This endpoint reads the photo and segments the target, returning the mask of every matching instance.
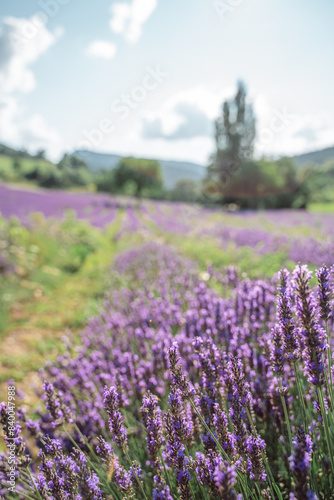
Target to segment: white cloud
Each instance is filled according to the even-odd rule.
[[[49,31],[44,24],[37,25],[34,18],[26,19],[10,17],[5,17],[0,25],[0,90],[1,94],[0,105],[0,133],[2,141],[18,147],[26,147],[32,150],[41,148],[50,150],[52,157],[60,152],[61,142],[59,134],[49,126],[40,114],[24,114],[21,100],[23,95],[32,91],[36,87],[35,75],[29,66],[34,62],[44,53],[45,53],[61,34],[59,29],[56,34]]]
[[[168,99],[156,110],[145,115],[144,120],[144,124],[161,124],[161,135],[170,136],[176,133],[184,123],[184,114],[180,111],[185,107],[189,108],[193,107],[197,112],[202,114],[202,118],[212,122],[217,118],[221,104],[224,100],[233,96],[236,90],[231,87],[221,88],[222,85],[214,84],[207,86],[196,86],[174,93],[172,97]]]
[[[257,118],[257,137],[255,143],[255,153],[257,156],[266,155],[280,156],[281,155],[293,155],[325,148],[333,145],[334,129],[334,121],[330,113],[309,114],[301,113],[297,110],[284,104],[279,106],[273,104],[268,102],[264,95],[259,94],[254,101],[255,114]]]
[[[131,43],[136,43],[139,39],[141,35],[143,25],[152,14],[157,6],[157,0],[132,0],[131,3],[118,2],[111,4],[111,12],[112,16],[110,20],[110,26],[113,32],[123,35],[126,40]]]
[[[56,41],[56,35],[47,30],[44,25],[40,25],[38,29],[30,20],[10,17],[6,17],[0,27],[0,45],[1,49],[0,58],[0,91],[7,93],[18,91],[24,93],[30,92],[35,86],[35,82],[34,75],[28,66],[36,60]]]
[[[0,100],[0,130],[1,142],[4,142],[14,147],[21,148],[26,147],[30,152],[35,152],[39,149],[46,149],[50,159],[57,160],[64,146],[61,138],[58,132],[48,124],[44,117],[38,113],[34,113],[26,116],[21,110],[22,106],[19,98],[10,96],[3,96]]]
[[[88,46],[84,54],[89,57],[105,59],[110,60],[116,55],[117,47],[114,43],[100,40],[95,40]]]

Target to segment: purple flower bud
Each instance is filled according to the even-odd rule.
[[[321,317],[324,321],[328,321],[331,316],[331,306],[330,304],[331,294],[330,271],[325,265],[316,271],[316,275],[318,280],[318,301],[321,313]]]
[[[278,325],[275,325],[272,331],[272,341],[273,343],[270,357],[274,372],[278,375],[283,374],[284,360],[283,351],[284,353],[283,340],[281,331]]]
[[[162,425],[161,411],[157,404],[157,397],[148,392],[143,399],[143,404],[141,408],[141,412],[143,423],[146,429],[147,433],[147,446],[149,454],[153,462],[157,460],[159,451],[164,440],[162,430],[163,426]]]
[[[73,420],[70,414],[70,410],[65,406],[61,400],[60,394],[57,395],[52,384],[45,380],[43,387],[45,393],[46,403],[46,407],[53,419],[52,423],[53,427],[57,427],[67,422],[73,423]]]
[[[238,500],[239,496],[238,497],[234,489],[234,487],[236,482],[237,474],[235,467],[231,465],[226,461],[220,461],[215,468],[213,474],[215,485],[218,490],[220,497],[228,500]]]
[[[265,448],[265,442],[258,436],[249,436],[246,440],[247,464],[247,469],[250,474],[250,478],[255,481],[260,482],[266,480],[266,474],[264,469],[262,457],[262,453]]]
[[[124,421],[118,405],[119,401],[118,394],[115,387],[111,387],[109,390],[106,385],[104,392],[104,406],[109,416],[109,427],[112,434],[113,439],[122,450],[127,444],[127,431],[123,423]]]
[[[311,437],[305,433],[303,427],[299,427],[297,433],[297,434],[293,440],[294,448],[292,455],[289,459],[290,467],[295,479],[295,494],[294,498],[297,500],[301,500],[311,498],[314,494],[309,488],[309,470],[311,466],[312,456],[312,449],[313,447]]]
[[[277,309],[278,325],[283,337],[283,341],[282,346],[284,346],[284,352],[286,357],[289,362],[293,362],[300,358],[299,347],[297,338],[295,320],[293,317],[293,309],[291,297],[292,291],[289,281],[289,273],[285,268],[279,272],[279,280],[277,302]]]
[[[302,326],[300,333],[302,337],[303,351],[303,357],[305,361],[305,373],[307,374],[309,382],[315,385],[324,385],[324,372],[323,353],[326,348],[326,335],[324,330],[319,323],[319,310],[313,294],[310,289],[309,284],[311,277],[311,273],[306,266],[297,266],[293,273],[294,279],[294,283],[296,294],[296,311]]]

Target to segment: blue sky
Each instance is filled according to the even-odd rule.
[[[205,164],[214,146],[212,124],[223,100],[233,96],[237,80],[244,79],[257,117],[257,154],[273,155],[297,153],[334,145],[334,96],[333,92],[334,2],[330,0],[158,0],[100,0],[96,2],[85,0],[28,0],[17,2],[2,0],[0,7],[0,141],[33,151],[44,147],[55,160],[64,152],[80,148],[140,156],[190,160]]]

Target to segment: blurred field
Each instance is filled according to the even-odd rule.
[[[116,278],[110,269],[114,256],[123,250],[143,242],[156,241],[170,244],[198,263],[200,273],[212,265],[219,271],[228,266],[235,266],[252,278],[270,277],[284,265],[291,269],[298,260],[307,262],[312,268],[323,263],[334,264],[333,217],[299,211],[227,213],[186,204],[145,201],[140,202],[130,198],[90,194],[72,194],[67,192],[30,190],[0,186],[0,211],[6,218],[1,219],[0,241],[1,245],[0,257],[3,263],[0,309],[0,332],[2,343],[0,379],[2,383],[11,378],[24,381],[28,387],[30,380],[25,377],[40,368],[46,360],[52,359],[62,348],[61,336],[75,335],[98,309],[103,300],[105,291]]]
[[[333,213],[334,211],[334,203],[311,203],[308,208],[310,212],[319,213]]]
[[[274,299],[276,272],[285,267],[291,271],[298,262],[307,263],[311,271],[323,264],[334,265],[334,214],[293,210],[228,212],[193,204],[144,200],[121,196],[46,190],[0,185],[0,341],[0,398],[6,398],[8,381],[24,393],[24,409],[36,419],[41,405],[42,382],[46,377],[62,387],[63,381],[72,406],[78,405],[76,421],[84,434],[101,432],[86,422],[90,413],[99,420],[102,389],[115,371],[117,383],[128,385],[138,378],[133,406],[123,410],[128,428],[136,428],[141,391],[151,390],[161,391],[161,406],[168,407],[162,384],[167,384],[163,367],[158,379],[156,368],[146,359],[158,351],[157,366],[161,363],[160,342],[186,338],[185,351],[189,352],[190,330],[201,336],[210,331],[212,322],[219,323],[219,335],[225,337],[235,306],[241,316],[236,320],[233,344],[247,346],[238,333],[240,328],[248,332],[247,320],[244,327],[239,325],[249,314],[251,329],[275,312]],[[289,487],[289,473],[275,450],[282,447],[275,433],[263,427],[260,434],[269,442],[268,451],[273,469],[279,471],[287,492]],[[143,464],[147,462],[137,436],[130,433],[129,446]],[[259,325],[254,327],[254,345],[265,343],[272,320],[262,327],[261,340],[257,339]],[[137,359],[133,375],[128,375],[126,364],[129,359]],[[230,308],[225,319],[221,317],[220,306]],[[144,486],[151,489],[151,480],[148,475]],[[271,449],[272,434],[276,436],[275,448]],[[97,403],[93,403],[91,391],[92,386]],[[176,490],[177,484],[171,480],[171,488]],[[93,408],[86,413],[83,407]],[[129,397],[135,393],[130,388]]]

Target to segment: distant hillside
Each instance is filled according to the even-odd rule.
[[[330,160],[334,160],[334,147],[330,147],[324,149],[303,154],[295,156],[294,155],[293,159],[299,167],[304,167],[311,164],[316,165],[321,165]]]
[[[34,156],[23,150],[19,151],[0,143],[0,181],[11,182],[30,182],[37,183],[37,170],[40,176],[48,175],[48,173],[55,170],[56,166],[43,157]]]
[[[22,158],[26,158],[33,159],[36,157],[23,150],[17,150],[7,146],[3,144],[0,144],[0,155],[8,157]]]
[[[94,171],[105,169],[106,170],[115,168],[117,164],[122,157],[123,156],[113,154],[109,154],[94,152],[83,150],[77,150],[70,155],[72,156],[76,156],[85,161],[88,166],[89,170]]]
[[[158,160],[161,166],[164,183],[167,189],[171,189],[175,187],[176,183],[180,180],[187,179],[199,183],[203,180],[206,174],[206,168],[203,166],[195,163],[179,161],[165,160]],[[93,171],[104,169],[111,169],[115,168],[122,157],[118,155],[78,150],[71,154],[77,156],[83,159],[87,164],[90,170]]]

